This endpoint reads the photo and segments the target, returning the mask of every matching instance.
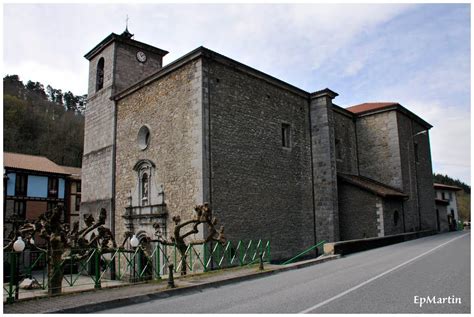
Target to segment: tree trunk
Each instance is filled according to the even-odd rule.
[[[52,295],[61,294],[62,290],[63,271],[63,267],[61,261],[63,249],[62,251],[63,246],[61,242],[53,238],[50,245],[48,267],[48,295]]]
[[[186,261],[187,257],[186,254],[187,246],[184,244],[178,244],[177,247],[181,255],[181,273],[180,271],[181,276],[185,276],[187,273],[187,265]]]

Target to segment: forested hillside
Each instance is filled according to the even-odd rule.
[[[452,178],[447,175],[437,174],[436,173],[432,176],[434,177],[434,182],[448,185],[455,186],[462,188],[464,190],[456,192],[457,201],[458,203],[459,215],[461,219],[465,221],[470,220],[470,186],[456,179],[456,180]]]
[[[29,81],[25,85],[17,75],[8,75],[3,78],[4,90],[3,102],[4,120],[4,151],[45,156],[60,165],[80,167],[82,158],[84,125],[84,113],[86,105],[86,95],[78,96],[69,91],[63,93],[60,89],[56,89],[48,85],[45,89],[42,83]]]

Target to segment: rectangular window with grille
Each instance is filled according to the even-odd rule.
[[[26,202],[24,201],[18,201],[17,199],[14,203],[14,214],[18,215],[21,219],[24,219],[26,215]]]
[[[58,178],[54,177],[49,177],[48,180],[48,198],[57,198],[58,196]]]
[[[15,189],[15,196],[26,196],[27,194],[27,185],[28,175],[24,174],[16,174]]]
[[[76,194],[75,201],[75,211],[79,211],[80,209],[81,197],[77,195]]]

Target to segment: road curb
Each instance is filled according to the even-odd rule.
[[[283,272],[307,267],[340,258],[340,255],[331,255],[326,257],[316,259],[312,261],[308,261],[285,266],[271,270],[240,276],[200,284],[157,291],[151,293],[123,298],[109,300],[105,302],[83,305],[75,307],[49,311],[44,313],[93,313],[99,311],[141,303],[153,300],[167,298],[173,296],[194,292],[198,292],[208,288],[214,288],[238,282],[260,278]]]

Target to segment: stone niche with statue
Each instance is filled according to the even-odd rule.
[[[165,198],[164,186],[159,180],[155,172],[155,165],[151,160],[144,159],[138,161],[133,168],[136,179],[134,188],[131,189],[128,198],[128,205],[125,209],[125,213],[123,216],[127,230],[130,232],[136,232],[138,238],[140,239],[153,237],[154,233],[153,223],[158,223],[162,231],[166,236],[166,221],[168,217],[168,212],[166,207]]]

